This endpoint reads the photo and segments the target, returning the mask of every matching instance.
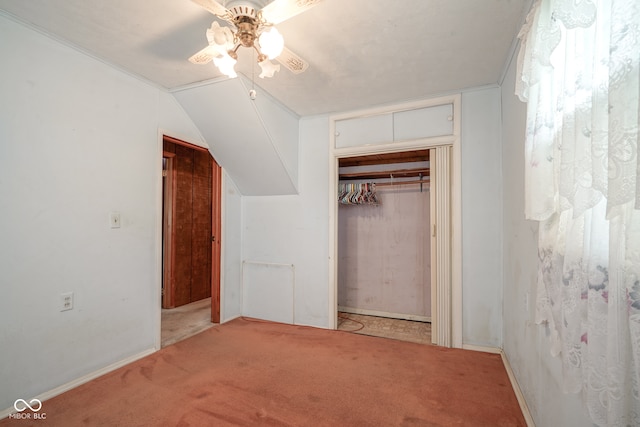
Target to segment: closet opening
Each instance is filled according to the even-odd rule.
[[[428,344],[432,343],[431,325],[432,319],[432,297],[435,291],[432,287],[432,207],[430,153],[429,149],[354,156],[338,158],[337,269],[337,330]]]

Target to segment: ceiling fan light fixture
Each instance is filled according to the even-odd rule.
[[[236,52],[241,47],[253,49],[257,52],[257,61],[262,68],[261,78],[272,77],[274,73],[280,70],[280,66],[269,61],[275,59],[296,75],[304,71],[310,66],[302,59],[285,47],[283,37],[274,25],[284,21],[303,12],[322,0],[191,0],[216,16],[220,20],[225,21],[231,26],[222,26],[215,20],[207,31],[208,46],[190,57],[189,61],[195,64],[206,64],[213,61],[222,73],[232,78],[237,76],[234,67],[238,57]]]
[[[214,21],[211,26],[206,33],[207,39],[210,45],[214,45],[228,49],[233,46],[234,35],[231,30],[227,27],[221,27],[217,21]]]
[[[233,58],[227,53],[225,53],[221,56],[213,59],[214,65],[224,74],[230,78],[234,78],[238,76],[237,75],[234,68],[237,61]]]
[[[260,61],[259,64],[262,70],[261,74],[258,76],[261,78],[270,77],[268,78],[273,77],[274,74],[280,70],[280,65],[278,64],[273,64],[270,60],[266,59]]]
[[[284,47],[284,41],[283,37],[275,27],[272,27],[265,30],[260,34],[258,42],[259,42],[261,52],[265,54],[270,59],[274,59],[280,55]]]

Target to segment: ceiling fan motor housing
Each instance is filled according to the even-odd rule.
[[[245,16],[240,16],[234,19],[237,30],[236,36],[240,44],[245,47],[253,47],[257,35],[258,25],[256,19]]]

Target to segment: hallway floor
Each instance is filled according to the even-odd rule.
[[[350,313],[338,312],[338,330],[365,335],[387,338],[423,344],[431,344],[431,323],[388,318]],[[210,319],[211,315],[211,298],[202,300],[172,309],[162,309],[161,330],[161,346],[165,347],[172,344],[197,334],[215,325]]]
[[[338,312],[338,330],[343,331],[372,336],[381,337],[423,344],[431,344],[431,323],[388,318],[350,313]]]
[[[205,330],[215,325],[211,320],[211,298],[208,298],[171,309],[162,309],[161,320],[161,348],[192,336]]]

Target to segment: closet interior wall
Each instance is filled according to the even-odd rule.
[[[340,183],[376,183],[377,204],[339,204],[338,213],[338,307],[340,311],[412,320],[431,321],[431,266],[429,168],[428,149],[408,152],[365,156],[340,159],[339,170]]]

